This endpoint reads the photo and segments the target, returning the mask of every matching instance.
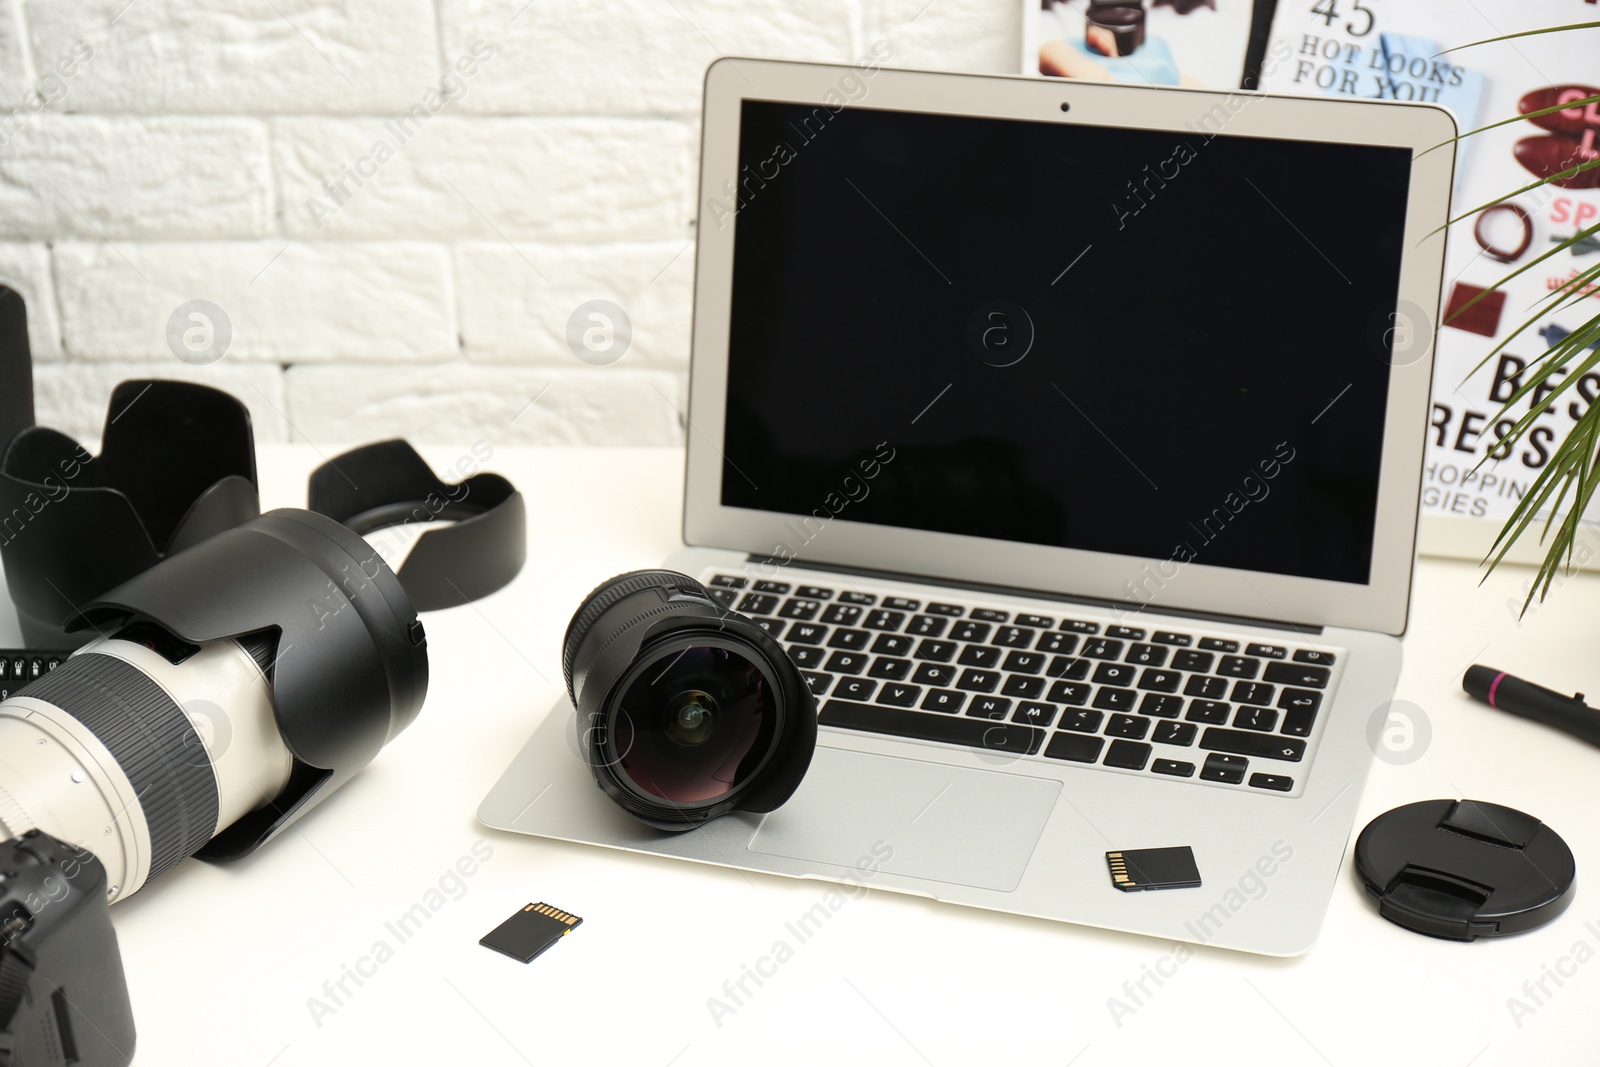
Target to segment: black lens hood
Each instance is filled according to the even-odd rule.
[[[0,555],[26,643],[36,647],[75,647],[93,634],[66,635],[62,623],[83,604],[175,553],[260,515],[251,423],[247,408],[230,394],[202,385],[177,381],[133,380],[120,383],[111,394],[99,457],[91,457],[76,441],[53,429],[33,426],[12,437],[0,459]]]
[[[288,787],[273,802],[222,831],[199,855],[207,859],[228,859],[252,852],[348,780],[416,717],[427,690],[428,668],[424,630],[409,596],[374,548],[356,533],[322,514],[279,508],[218,534],[138,575],[100,597],[67,622],[71,630],[108,629],[131,620],[149,620],[192,644],[271,631],[278,635],[276,657],[268,672],[278,728],[295,761]]]
[[[731,811],[770,812],[788,800],[801,783],[814,754],[817,732],[815,700],[788,654],[756,622],[723,606],[697,580],[670,570],[644,570],[619,576],[592,591],[574,615],[563,642],[563,668],[574,709],[578,743],[601,789],[614,801],[649,826],[670,831],[686,831]],[[738,644],[760,660],[777,684],[777,721],[768,759],[747,784],[712,804],[688,807],[645,797],[625,785],[606,750],[607,714],[621,683],[637,660],[650,655],[648,649],[679,637],[699,633]]]
[[[427,611],[456,606],[486,596],[507,585],[520,571],[526,558],[526,524],[524,499],[508,479],[494,473],[479,473],[453,484],[442,481],[407,441],[396,438],[359,447],[331,459],[311,473],[308,494],[309,509],[328,516],[361,534],[405,524],[450,520],[453,524],[424,532],[399,567],[398,578],[418,610]]]

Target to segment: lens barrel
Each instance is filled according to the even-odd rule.
[[[675,831],[690,829],[730,811],[767,812],[790,798],[809,767],[816,741],[816,704],[792,660],[759,625],[720,604],[700,582],[671,570],[643,570],[621,575],[594,589],[575,612],[563,642],[563,664],[578,743],[599,787],[629,813],[652,827]]]

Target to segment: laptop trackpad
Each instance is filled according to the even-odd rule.
[[[767,815],[747,848],[752,852],[849,867],[876,860],[879,870],[903,876],[1002,891],[1015,890],[1056,800],[1061,785],[1052,780],[820,747],[799,790],[783,807]]]

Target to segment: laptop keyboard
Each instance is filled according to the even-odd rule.
[[[980,749],[1008,759],[1032,758],[1283,795],[1299,795],[1319,737],[1319,717],[1332,700],[1340,651],[1282,639],[1268,642],[1227,635],[1216,628],[1159,629],[977,604],[953,591],[947,600],[925,600],[875,591],[711,572],[704,579],[718,601],[756,620],[796,661],[819,704],[819,725]]]

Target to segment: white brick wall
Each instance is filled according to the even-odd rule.
[[[705,67],[720,54],[852,61],[880,38],[895,47],[895,65],[997,71],[1015,69],[1019,0],[122,0],[0,0],[0,278],[28,299],[41,421],[82,437],[97,438],[111,385],[130,376],[164,376],[211,382],[232,391],[252,409],[259,440],[307,440],[323,448],[399,434],[427,443],[669,443],[681,440],[691,303],[699,92]],[[568,317],[592,298],[620,304],[634,327],[627,355],[607,367],[581,363],[566,345]],[[178,359],[168,338],[175,310],[196,298],[220,306],[232,333],[226,353],[208,366]]]

